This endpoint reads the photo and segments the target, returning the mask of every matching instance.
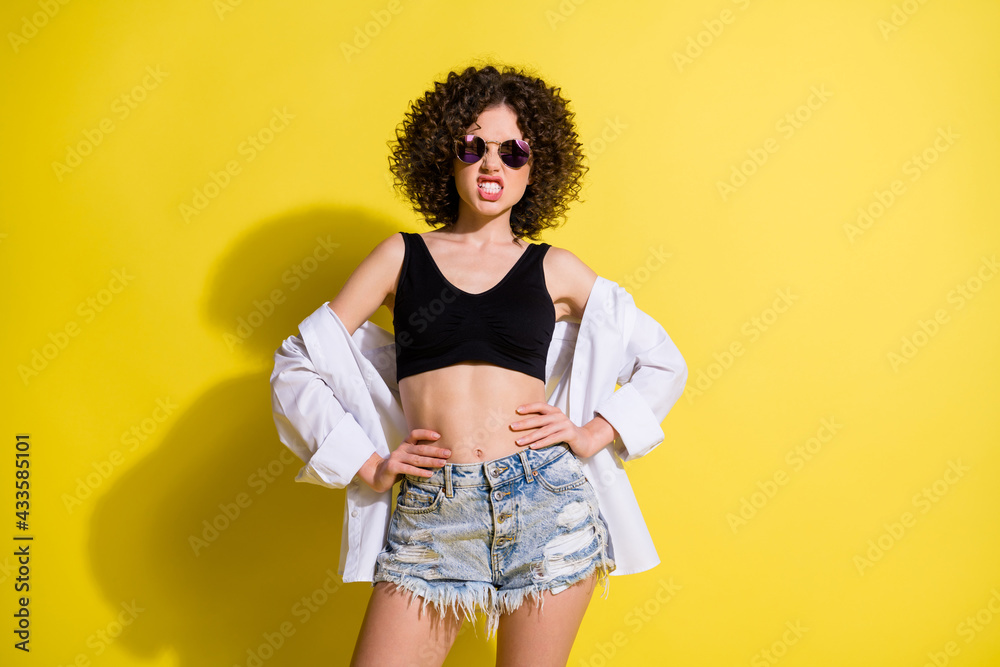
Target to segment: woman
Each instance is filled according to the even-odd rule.
[[[350,489],[346,510],[355,518],[364,507],[358,477],[372,494],[388,494],[396,482],[402,483],[382,547],[371,565],[373,591],[351,665],[442,664],[465,617],[483,611],[498,639],[497,665],[565,665],[595,585],[617,569],[611,537],[635,541],[645,560],[628,561],[628,574],[658,563],[644,527],[609,526],[607,516],[642,522],[620,463],[613,463],[612,450],[624,461],[645,454],[664,438],[658,424],[679,396],[687,376],[683,360],[662,328],[635,307],[625,290],[602,278],[568,250],[524,241],[555,225],[580,190],[582,152],[569,110],[558,89],[513,69],[488,67],[453,72],[413,105],[397,135],[390,163],[398,185],[435,231],[395,234],[382,241],[357,268],[336,297],[299,326],[303,337],[287,340],[278,353],[273,380],[276,423],[283,442],[309,463],[296,479]],[[393,364],[386,364],[361,344],[365,336],[378,336],[368,319],[382,304],[394,312]],[[379,429],[394,418],[380,389],[391,389],[393,368],[407,436],[388,452],[378,446]],[[355,389],[368,386],[382,422],[364,414]],[[344,534],[347,559],[361,549],[360,526]],[[321,426],[308,410],[331,415]],[[602,350],[580,351],[600,340]],[[577,413],[575,422],[558,404]],[[624,387],[614,393],[615,374]],[[555,386],[547,402],[546,382]]]

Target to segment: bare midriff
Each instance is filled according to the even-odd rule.
[[[419,441],[415,444],[432,444],[451,451],[449,463],[479,463],[515,454],[529,446],[516,444],[515,440],[532,434],[538,429],[513,430],[509,424],[538,416],[535,412],[517,413],[516,407],[527,404],[546,401],[543,383],[540,379],[486,362],[467,361],[404,377],[399,382],[400,399],[409,430],[420,428],[433,430],[442,436],[435,441]]]

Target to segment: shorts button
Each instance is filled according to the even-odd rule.
[[[494,468],[491,472],[491,475],[494,477],[498,476],[500,471]]]
[[[502,499],[503,495],[504,494],[500,491],[496,491],[494,495],[494,497],[497,501],[498,500]]]

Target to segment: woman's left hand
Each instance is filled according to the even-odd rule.
[[[588,458],[598,451],[605,443],[597,442],[592,432],[575,424],[557,407],[545,402],[523,404],[516,409],[519,414],[526,415],[537,412],[537,416],[526,416],[510,425],[514,431],[523,431],[535,428],[533,432],[520,435],[515,442],[520,446],[538,449],[561,442],[567,442],[572,450],[579,458]]]

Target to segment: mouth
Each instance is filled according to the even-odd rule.
[[[477,183],[480,194],[484,199],[491,201],[495,201],[499,199],[503,190],[503,185],[498,179],[480,178]]]

